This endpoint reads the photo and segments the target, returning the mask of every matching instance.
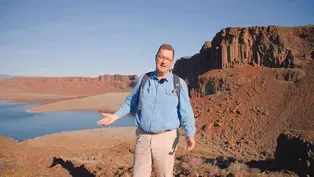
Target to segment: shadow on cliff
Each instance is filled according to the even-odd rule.
[[[65,169],[68,170],[68,171],[72,177],[95,177],[95,175],[89,172],[84,166],[84,164],[80,166],[76,167],[74,166],[72,162],[68,160],[64,161],[62,158],[58,158],[54,157],[51,166],[48,168],[51,168],[59,164]]]

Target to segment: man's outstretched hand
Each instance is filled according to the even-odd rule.
[[[108,125],[113,123],[114,122],[118,119],[118,116],[116,114],[112,114],[102,113],[101,111],[101,116],[102,114],[103,118],[97,122],[97,125],[102,126]]]
[[[187,140],[187,145],[185,149],[185,150],[189,150],[190,151],[194,148],[195,144],[195,140],[193,136],[192,136],[190,137],[189,137],[185,140]]]

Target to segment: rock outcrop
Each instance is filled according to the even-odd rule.
[[[301,67],[313,58],[313,54],[314,48],[313,44],[314,38],[314,25],[309,26],[291,27],[267,26],[260,26],[240,28],[238,27],[231,27],[222,29],[211,41],[206,41],[199,52],[191,57],[184,57],[179,59],[175,64],[174,71],[184,79],[193,77],[201,74],[211,69],[225,69],[249,64],[252,65],[270,67],[283,67],[290,68]]]
[[[298,80],[299,80],[306,76],[306,72],[300,69],[292,68],[294,69],[289,68],[287,69],[286,69],[279,71],[277,75],[276,74],[276,79],[281,80],[295,82]]]
[[[113,75],[105,74],[107,75],[102,75],[97,78],[99,78],[99,82],[100,81],[104,82],[103,81],[107,82],[110,81],[108,82],[115,81],[128,81],[128,80],[132,81],[137,80],[138,76],[136,75],[130,75],[128,76],[116,74],[117,75]]]

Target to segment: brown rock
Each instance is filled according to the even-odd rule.
[[[281,71],[277,74],[276,79],[281,80],[290,81],[294,82],[301,79],[306,76],[306,75],[305,71],[304,71],[300,69],[286,69]]]
[[[314,26],[289,27],[283,27],[271,26],[265,27],[261,26],[241,28],[227,28],[223,29],[214,37],[212,41],[208,41],[204,43],[199,53],[196,54],[191,57],[184,57],[178,60],[175,64],[174,71],[183,78],[194,77],[208,70],[217,68],[220,69],[224,69],[238,65],[248,64],[260,66],[273,67],[297,67],[294,65],[303,65],[314,56],[313,52],[311,48],[314,34]],[[296,37],[291,37],[291,33],[297,36],[308,36],[304,38]],[[286,51],[290,51],[290,56],[287,57]],[[290,57],[294,56],[292,60]]]

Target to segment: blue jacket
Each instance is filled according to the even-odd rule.
[[[138,110],[136,114],[136,126],[147,132],[161,132],[167,130],[177,129],[181,124],[185,131],[185,135],[188,137],[190,136],[194,136],[195,132],[195,120],[190,102],[188,93],[188,89],[186,83],[180,77],[180,101],[179,101],[173,85],[173,76],[172,72],[165,78],[159,81],[156,75],[156,72],[153,72],[147,81],[143,88],[142,97],[142,105],[141,110]],[[120,118],[129,113],[132,108],[137,107],[139,99],[139,91],[142,78],[146,74],[142,74],[138,79],[135,86],[133,90],[127,97],[124,103],[115,113]]]

